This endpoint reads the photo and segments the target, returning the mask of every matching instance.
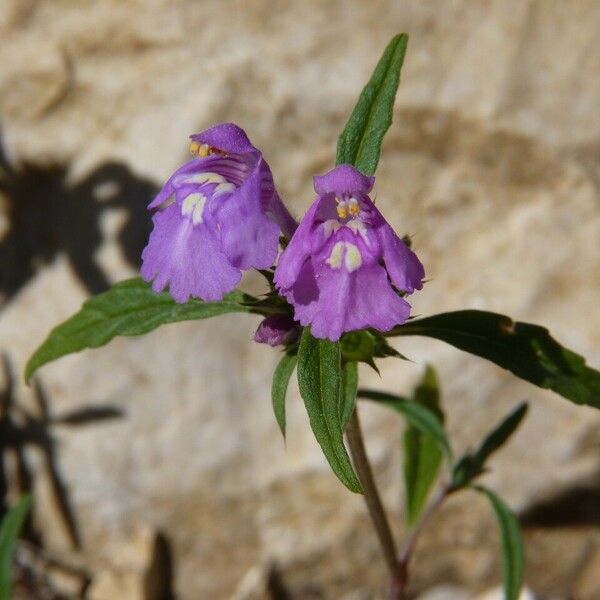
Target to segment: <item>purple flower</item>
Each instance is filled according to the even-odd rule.
[[[293,342],[298,338],[299,328],[292,317],[288,315],[279,314],[277,315],[271,315],[265,318],[260,324],[255,333],[254,340],[259,343],[263,343],[272,346],[286,345]]]
[[[386,331],[408,319],[411,307],[397,292],[409,294],[422,287],[424,269],[417,257],[395,233],[378,210],[368,195],[374,184],[374,177],[367,177],[350,165],[340,165],[325,175],[313,178],[318,197],[309,209],[279,260],[274,279],[277,288],[295,308],[295,318],[304,326],[310,325],[313,336],[337,341],[344,332],[372,327],[380,331]]]
[[[192,142],[190,149],[195,157],[175,171],[148,209],[159,209],[153,216],[154,227],[143,253],[141,275],[147,281],[153,281],[153,291],[160,292],[169,284],[170,293],[177,302],[184,303],[192,296],[208,301],[219,300],[236,286],[240,279],[242,270],[270,267],[276,260],[280,230],[290,237],[297,225],[277,195],[269,166],[242,129],[231,123],[223,123],[191,136]]]

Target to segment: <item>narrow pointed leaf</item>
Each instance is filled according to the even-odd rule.
[[[491,490],[477,485],[474,489],[487,497],[492,506],[500,528],[503,563],[503,583],[505,600],[518,600],[523,581],[524,563],[524,548],[518,520],[507,505]]]
[[[292,354],[284,354],[281,359],[276,368],[273,375],[271,394],[274,414],[283,436],[285,439],[286,427],[286,415],[285,406],[287,390],[290,379],[297,362],[297,356]]]
[[[408,41],[408,34],[399,34],[390,41],[376,67],[369,81],[363,90],[346,126],[338,140],[336,164],[350,163],[367,175],[372,175],[375,171],[379,160],[381,144],[385,133],[392,123],[393,108],[397,89],[399,84],[400,72],[403,63]]]
[[[331,467],[341,482],[353,492],[362,493],[362,488],[351,463],[344,444],[342,427],[341,396],[342,377],[341,366],[341,353],[339,343],[316,339],[310,334],[310,329],[306,328],[303,332],[298,351],[297,373],[300,393],[304,401],[309,417],[311,428]]]
[[[453,484],[457,487],[461,487],[468,484],[474,478],[481,474],[484,470],[487,459],[507,441],[516,430],[527,412],[529,406],[525,403],[522,403],[502,420],[484,439],[475,453],[468,454],[461,459],[453,470]]]
[[[412,426],[405,431],[403,438],[404,454],[404,476],[406,500],[406,511],[407,523],[410,527],[415,524],[421,513],[432,486],[437,478],[441,464],[443,455],[435,438],[431,435],[422,433],[416,427]]]
[[[600,373],[586,365],[584,358],[559,344],[550,334],[546,328],[522,322],[515,322],[505,315],[476,310],[465,310],[435,315],[427,318],[414,320],[393,329],[388,335],[394,336],[409,335],[420,335],[442,340],[462,350],[487,359],[508,370],[517,376],[542,388],[550,389],[576,404],[584,404],[600,408]]]
[[[183,304],[176,303],[168,293],[154,294],[149,284],[140,279],[131,279],[116,284],[110,290],[86,301],[77,313],[51,331],[47,338],[31,357],[26,366],[25,377],[28,382],[36,370],[43,365],[71,353],[78,352],[87,348],[95,348],[106,344],[116,336],[134,336],[147,333],[164,324],[188,320],[202,319],[233,312],[252,312],[252,307],[241,304],[251,298],[237,290],[225,296],[222,301],[207,303],[195,299]]]
[[[396,395],[369,389],[359,389],[358,394],[358,398],[370,399],[385,405],[395,410],[400,413],[414,426],[420,431],[430,434],[434,439],[448,460],[452,461],[452,451],[445,431],[442,423],[437,415],[432,410],[413,401]]]
[[[384,335],[377,331],[375,335],[376,339],[375,351],[374,356],[380,358],[394,357],[403,360],[409,361],[410,359],[403,355],[397,350],[388,343]]]
[[[491,454],[500,448],[512,435],[516,430],[527,413],[528,407],[527,403],[521,403],[487,435],[475,455],[478,461],[484,464]]]
[[[341,412],[341,417],[342,431],[345,431],[355,406],[358,384],[358,366],[356,362],[348,362],[343,365],[342,370]]]
[[[31,506],[32,500],[30,496],[24,496],[15,506],[6,513],[0,525],[0,600],[9,600],[11,596],[12,572],[12,561],[16,542],[23,525],[26,516]]]
[[[405,482],[407,519],[409,525],[413,525],[419,517],[431,488],[437,477],[443,456],[435,436],[422,431],[409,422],[403,437],[404,451],[404,478]],[[440,397],[437,376],[434,369],[428,365],[422,380],[415,390],[413,401],[427,408],[435,414],[442,424],[444,420],[440,405]]]

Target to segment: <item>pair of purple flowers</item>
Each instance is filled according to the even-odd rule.
[[[235,125],[227,123],[218,125],[192,136],[191,151],[195,157],[175,171],[149,207],[157,210],[153,218],[154,227],[142,256],[142,276],[158,293],[168,286],[175,301],[182,303],[193,297],[216,302],[236,287],[244,270],[271,268],[278,257],[280,233],[290,240],[275,268],[274,285],[293,307],[295,321],[310,327],[313,336],[337,341],[344,332],[369,328],[386,331],[408,319],[411,307],[402,296],[422,287],[424,269],[418,258],[394,232],[369,197],[375,178],[366,176],[350,165],[339,165],[327,174],[314,177],[316,199],[298,226],[276,192],[270,169],[259,150],[252,145],[244,131]],[[285,317],[266,320],[257,333],[256,340],[272,343],[281,339],[280,331],[290,329]]]

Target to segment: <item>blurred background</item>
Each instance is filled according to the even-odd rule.
[[[270,408],[270,379],[279,353],[251,342],[258,318],[245,315],[168,326],[140,339],[120,339],[105,348],[64,359],[41,370],[35,386],[26,388],[21,375],[26,359],[54,325],[72,314],[86,298],[135,273],[151,223],[145,207],[173,169],[187,159],[188,135],[225,119],[241,125],[270,162],[282,198],[299,217],[313,198],[311,175],[331,169],[336,139],[384,46],[395,32],[409,32],[410,40],[392,126],[385,143],[375,188],[379,207],[401,234],[410,233],[431,281],[412,299],[416,315],[478,307],[548,326],[557,338],[600,368],[600,52],[600,3],[595,0],[399,1],[135,0],[1,0],[0,7],[0,342],[3,363],[0,398],[1,502],[8,505],[24,490],[34,491],[35,508],[19,558],[28,573],[19,590],[23,598],[149,599],[368,599],[381,597],[385,568],[361,498],[346,491],[330,471],[311,433],[295,382],[288,396],[288,439],[284,446]],[[407,394],[430,361],[439,370],[449,430],[457,452],[468,448],[519,400],[531,400],[531,412],[514,439],[496,456],[484,483],[505,497],[522,519],[527,552],[526,586],[540,599],[600,599],[600,422],[598,413],[521,382],[494,366],[434,341],[404,338],[394,344],[414,362],[384,361],[381,380],[370,370],[362,372],[364,383]],[[412,595],[431,600],[482,598],[501,582],[497,527],[484,500],[464,494],[449,501],[418,547],[413,574]],[[402,534],[400,424],[377,406],[362,408],[368,446],[396,532]],[[261,282],[249,277],[245,289],[261,291]]]

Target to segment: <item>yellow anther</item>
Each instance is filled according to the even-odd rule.
[[[196,141],[192,141],[189,149],[191,154],[196,155],[199,157],[205,157],[211,154],[211,148],[206,144],[201,144]]]
[[[351,216],[355,217],[359,215],[361,211],[360,206],[356,198],[350,198],[348,202],[348,209]]]
[[[339,218],[341,219],[345,219],[348,215],[348,208],[345,202],[340,202],[336,208],[337,208],[337,213]]]

